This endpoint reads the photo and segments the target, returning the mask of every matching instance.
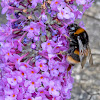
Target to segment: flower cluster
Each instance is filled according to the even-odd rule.
[[[66,27],[71,23],[72,23],[77,19],[81,19],[82,15],[83,15],[84,11],[90,7],[93,1],[91,0],[2,0],[1,4],[2,8],[2,14],[6,14],[8,22],[4,25],[2,24],[0,28],[0,100],[63,100],[70,99],[71,95],[70,91],[72,90],[74,80],[71,76],[72,71],[72,67],[66,59],[67,55],[63,55],[59,52],[67,51],[69,48],[69,42],[64,35],[68,36],[68,31]],[[78,8],[79,5],[81,5],[83,10],[81,12]]]

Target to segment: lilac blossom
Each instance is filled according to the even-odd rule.
[[[36,44],[34,42],[32,45],[31,43],[31,48],[34,49],[36,48]]]
[[[66,27],[71,23],[78,19],[81,19],[84,12],[84,11],[90,7],[93,1],[91,0],[2,0],[1,2],[2,10],[2,14],[6,14],[8,22],[4,25],[2,24],[0,27],[0,100],[61,100],[70,99],[71,97],[71,91],[73,87],[74,80],[72,76],[71,77],[73,66],[69,65],[71,64],[66,60],[67,56],[68,55],[63,55],[61,52],[67,51],[69,48],[69,42],[64,35],[69,36],[68,31]],[[77,6],[81,5],[83,10],[79,10]],[[80,26],[84,27],[84,24],[80,22]],[[74,2],[78,3],[76,4],[78,5],[74,5]]]
[[[79,1],[81,0],[76,0],[76,3],[79,5],[84,5],[86,2],[86,0],[83,0]]]
[[[23,30],[28,32],[27,36],[28,38],[32,38],[36,35],[39,35],[40,30],[41,29],[37,28],[37,23],[33,22],[31,22],[29,26],[25,26],[23,29]]]
[[[42,3],[44,1],[42,0],[33,0],[31,1],[32,5],[32,8],[35,8],[37,5],[37,3]]]
[[[47,20],[47,14],[46,16],[44,12],[43,14],[42,12],[41,17],[42,22],[46,22]]]
[[[58,9],[59,13],[57,15],[59,20],[60,19],[67,19],[74,18],[74,14],[72,13],[68,7],[62,8],[63,7],[58,7]]]
[[[52,0],[51,3],[50,8],[51,6],[51,10],[56,11],[58,11],[58,9],[57,9],[64,0]]]

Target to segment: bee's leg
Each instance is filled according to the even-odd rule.
[[[66,38],[68,41],[72,42],[77,43],[75,40],[63,34]]]
[[[68,54],[67,51],[61,51],[58,53],[57,54],[67,55]]]
[[[71,41],[71,38],[63,34],[63,36],[65,36],[68,41]]]
[[[68,54],[72,54],[74,52],[75,48],[74,46],[72,47],[71,47],[66,51],[61,51],[58,53],[56,54],[68,55]]]
[[[74,46],[73,46],[69,48],[67,52],[68,54],[72,54],[74,52],[75,48]]]

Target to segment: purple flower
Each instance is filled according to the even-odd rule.
[[[23,93],[24,94],[25,93],[25,89],[23,86],[18,88],[19,90],[19,91],[17,95],[17,100],[22,100],[24,97]]]
[[[34,42],[32,45],[31,43],[31,48],[34,49],[36,48],[36,44]]]
[[[91,3],[88,3],[84,4],[83,8],[83,12],[84,14],[85,10],[89,8],[90,6],[91,8],[91,6],[94,1],[94,0],[93,1],[89,0],[86,1]]]
[[[47,72],[42,73],[44,74],[38,75],[38,79],[37,77],[39,83],[42,83],[44,87],[47,87],[49,84],[49,80],[50,74]]]
[[[19,51],[22,51],[22,47],[23,45],[20,41],[16,40],[12,41],[14,42],[14,48],[18,48]]]
[[[46,25],[41,21],[37,22],[38,29],[39,28],[43,31],[41,32],[45,32]]]
[[[67,19],[74,18],[74,14],[72,13],[68,7],[63,8],[61,5],[59,8],[58,6],[58,9],[59,13],[57,15],[58,19]]]
[[[32,8],[35,8],[37,5],[37,3],[42,3],[44,1],[42,0],[33,0],[31,1],[32,5]]]
[[[17,99],[17,95],[19,91],[17,90],[19,89],[15,89],[9,90],[11,89],[5,89],[5,100],[12,100]]]
[[[37,4],[36,0],[32,0],[31,2],[32,4],[32,8],[34,8],[38,5]]]
[[[43,50],[45,50],[49,53],[52,53],[53,49],[53,47],[57,44],[55,43],[51,40],[48,40],[48,41],[41,44]]]
[[[25,93],[24,95],[24,99],[22,100],[34,100],[34,99],[30,93]]]
[[[36,61],[36,67],[40,68],[42,71],[47,71],[48,70],[48,66],[46,65],[47,61],[44,59],[40,59]]]
[[[3,8],[1,13],[4,14],[5,14],[9,7],[9,3],[8,5],[9,2],[6,0],[2,0],[1,5]]]
[[[42,100],[42,97],[40,96],[38,96],[33,99],[34,100]]]
[[[27,89],[27,92],[32,93],[34,93],[36,88],[37,88],[42,85],[41,84],[41,83],[37,81],[36,82],[37,78],[35,76],[33,80],[32,78],[29,82],[29,80],[25,80],[24,85]],[[37,75],[37,77],[38,77],[38,76]]]
[[[37,23],[33,22],[31,22],[29,26],[25,26],[23,29],[23,30],[28,32],[27,36],[28,38],[32,38],[36,35],[37,35],[41,34],[38,32],[40,32],[40,28],[37,27]]]
[[[9,40],[11,39],[12,30],[10,24],[8,22],[6,25],[2,25],[2,27],[0,27],[0,41]]]
[[[36,94],[42,97],[45,98],[47,97],[45,96],[49,94],[48,91],[46,91],[44,87],[40,87],[39,89],[38,87],[38,94]]]
[[[22,78],[21,77],[15,74],[19,73],[17,71],[16,73],[12,73],[12,75],[16,75],[17,76],[14,76],[7,78],[8,83],[12,86],[16,86],[17,84],[22,82]]]
[[[49,84],[49,93],[53,96],[59,96],[60,94],[61,93],[57,90],[56,85],[53,81],[50,81]]]
[[[37,73],[41,70],[37,67],[33,67],[35,68],[28,68],[27,71],[25,71],[28,79],[30,80],[32,77],[36,77],[37,79]]]
[[[53,76],[57,77],[59,73],[60,72],[56,69],[53,69],[53,67],[50,71],[51,76]]]
[[[81,0],[76,0],[76,3],[79,5],[84,5],[86,2],[86,0],[83,0],[79,1]]]
[[[48,20],[47,15],[44,14],[46,13],[42,13],[41,15],[41,19],[44,23]]]
[[[58,9],[56,9],[60,6],[61,2],[65,1],[63,0],[52,0],[51,3],[50,8],[51,6],[51,10],[58,11]]]

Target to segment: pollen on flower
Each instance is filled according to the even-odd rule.
[[[27,67],[26,63],[24,66]]]
[[[30,30],[34,30],[35,29],[31,27]]]
[[[11,53],[7,53],[8,57],[10,54]]]
[[[15,94],[13,94],[13,97],[15,97]]]
[[[26,13],[27,13],[27,9],[23,9],[23,12]]]
[[[56,1],[55,4],[58,4],[58,1]]]
[[[22,71],[22,76],[24,76],[24,73]]]
[[[42,90],[40,93],[44,93]]]
[[[32,75],[34,72],[35,71],[31,71]]]
[[[34,82],[32,82],[32,85],[34,85]]]
[[[56,47],[57,50],[59,47]]]
[[[14,78],[14,81],[16,81],[16,78]]]
[[[62,15],[65,13],[61,12]]]
[[[50,45],[50,43],[47,43],[47,45]]]
[[[41,76],[40,79],[43,79],[43,76]]]
[[[19,60],[18,58],[17,61]]]
[[[53,89],[55,88],[51,88],[51,91],[55,90]]]
[[[28,100],[33,100],[30,98],[28,98]]]
[[[31,15],[27,17],[29,18],[27,19],[32,19],[32,15]]]
[[[42,64],[40,64],[40,67],[42,67]]]

